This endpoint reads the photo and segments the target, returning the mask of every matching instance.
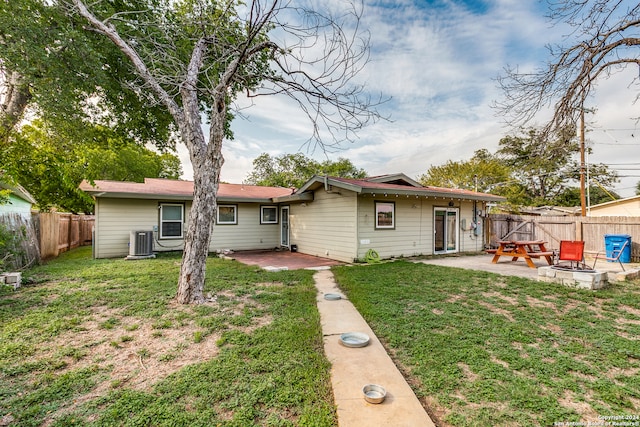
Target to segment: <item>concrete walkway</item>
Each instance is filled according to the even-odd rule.
[[[337,287],[332,273],[328,270],[317,271],[314,277],[318,292],[317,303],[321,318],[325,353],[332,365],[331,378],[338,418],[339,427],[383,426],[404,427],[433,427],[433,423],[410,387],[389,356],[384,348],[368,325],[352,304],[347,300]],[[339,341],[340,335],[346,332],[362,332],[370,337],[370,344],[361,348],[352,348],[341,345]],[[365,402],[362,387],[371,383],[383,386],[387,393],[385,401],[379,405]],[[343,299],[332,301],[324,299],[325,293],[334,293],[342,295]]]

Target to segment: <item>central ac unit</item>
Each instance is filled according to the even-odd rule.
[[[131,231],[130,235],[129,256],[148,256],[153,255],[153,231]]]

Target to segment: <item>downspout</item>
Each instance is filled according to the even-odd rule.
[[[328,180],[328,176],[326,175],[322,178],[324,178],[324,188],[327,193],[329,190]]]

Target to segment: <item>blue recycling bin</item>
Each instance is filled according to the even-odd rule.
[[[605,234],[605,249],[607,258],[616,258],[620,252],[622,250],[622,253],[619,258],[620,262],[627,263],[631,263],[631,235],[625,234]],[[621,249],[625,242],[628,242],[624,249]]]

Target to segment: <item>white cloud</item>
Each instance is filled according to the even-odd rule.
[[[373,93],[393,97],[380,111],[391,116],[392,122],[383,121],[362,130],[356,143],[343,145],[344,151],[328,156],[333,159],[345,157],[372,174],[403,172],[415,177],[425,172],[429,166],[470,158],[475,150],[484,148],[494,152],[500,140],[508,131],[489,105],[502,97],[494,80],[507,65],[517,66],[522,70],[532,70],[545,64],[547,43],[561,42],[567,28],[551,27],[544,16],[543,3],[517,0],[497,0],[485,2],[481,12],[462,7],[462,2],[450,0],[435,2],[367,0],[363,25],[371,32],[371,61],[357,78]],[[252,160],[264,151],[274,155],[301,151],[320,160],[326,155],[320,151],[306,152],[304,144],[311,135],[311,124],[295,103],[285,97],[264,97],[256,100],[256,105],[244,111],[248,120],[236,119],[232,125],[236,140],[225,142],[224,153],[226,160],[222,173],[224,181],[241,182],[252,169]],[[632,102],[638,88],[626,86],[635,77],[623,72],[600,84],[594,104],[599,108],[594,118],[602,129],[635,129],[636,124],[631,118],[640,116],[640,110]],[[603,145],[602,139],[631,141],[640,140],[640,130],[632,138],[630,133],[598,130],[590,133],[590,139],[600,135],[594,145],[593,162],[613,163],[622,159],[639,161],[637,147],[625,145]],[[623,197],[633,194],[632,188],[640,178],[627,178],[621,186]]]

